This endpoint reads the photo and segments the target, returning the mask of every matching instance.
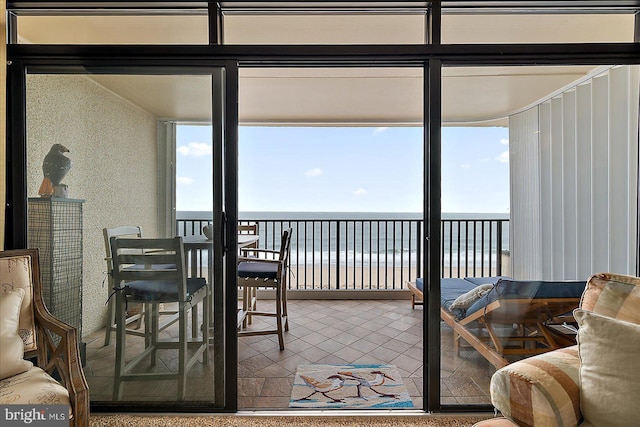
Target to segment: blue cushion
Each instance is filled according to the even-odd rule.
[[[503,276],[493,276],[495,277],[472,278],[445,278],[441,279],[441,305],[448,309],[455,299],[459,296],[469,291],[477,286],[477,285],[491,283],[496,284]],[[416,287],[424,293],[424,283],[423,278],[416,278]]]
[[[586,286],[586,281],[525,281],[507,280],[505,279],[498,282],[493,290],[481,298],[468,308],[466,312],[467,316],[479,310],[483,309],[488,305],[498,299],[524,299],[528,298],[533,299],[562,298],[580,298]]]
[[[252,261],[250,262],[242,262],[238,264],[238,276],[244,278],[264,278],[274,280],[277,278],[277,275],[279,264],[275,263],[263,262],[255,261],[257,262]]]
[[[126,293],[133,301],[156,302],[174,302],[178,301],[178,287],[177,282],[169,280],[139,280],[126,283]],[[189,278],[187,281],[187,298],[191,296],[207,284],[205,278]]]
[[[457,297],[469,291],[479,285],[479,284],[496,283],[502,278],[507,276],[492,276],[494,277],[466,278],[445,278],[441,279],[441,306],[450,310],[451,305]],[[455,309],[451,312],[459,319],[465,316],[466,311],[462,309]],[[423,278],[416,278],[416,287],[424,293],[424,283]]]
[[[459,309],[450,310],[451,305],[457,297],[467,292],[476,287],[474,283],[468,281],[460,278],[443,278],[441,281],[441,306],[447,308],[454,314],[456,318],[464,317],[465,310]]]
[[[441,305],[446,308],[449,308],[450,306],[457,297],[467,292],[476,287],[476,285],[470,282],[460,278],[445,278],[441,280]]]

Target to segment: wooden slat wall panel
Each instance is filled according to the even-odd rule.
[[[577,154],[576,139],[576,93],[574,89],[564,93],[562,97],[562,170],[564,191],[563,196],[563,215],[562,219],[563,231],[563,251],[562,256],[564,268],[564,277],[577,278],[577,237],[578,233],[577,226],[577,196],[580,192],[579,186],[584,184],[577,182],[577,171],[576,158]]]
[[[628,124],[629,116],[629,67],[622,67],[611,70],[609,85],[609,95],[608,99],[610,107],[609,148],[609,216],[612,220],[609,225],[610,247],[610,270],[616,272],[624,272],[629,270],[628,244],[633,235],[629,233],[630,213],[629,187],[630,183],[629,176],[631,172],[628,158],[629,152],[629,128]]]
[[[512,249],[514,276],[526,278],[539,266],[541,278],[551,280],[585,279],[595,272],[606,271],[624,274],[636,274],[638,253],[638,113],[640,78],[640,66],[614,68],[531,109],[510,117],[510,135],[516,136],[536,130],[524,118],[528,113],[539,115],[536,141],[538,154],[528,159],[540,161],[536,172],[524,164],[514,146],[511,151],[512,189]],[[536,184],[522,182],[528,179],[538,182],[540,207],[533,209],[525,198],[530,196],[523,188],[533,188]],[[523,219],[530,220],[537,215],[540,223],[532,222],[527,230]],[[531,235],[537,231],[539,236]]]
[[[541,240],[542,236],[540,228],[541,221],[540,202],[540,169],[538,133],[538,111],[536,107],[510,118],[510,133],[509,138],[510,164],[511,170],[516,172],[511,174],[511,211],[510,236],[516,235],[520,238],[510,240],[512,270],[512,274],[521,279],[537,280],[542,278]],[[532,252],[536,256],[529,256]]]
[[[551,184],[550,188],[551,193],[552,233],[552,245],[551,249],[552,257],[552,267],[550,279],[555,280],[565,277],[564,270],[564,224],[563,201],[565,189],[563,182],[564,177],[563,172],[562,126],[562,97],[558,97],[551,100],[551,128],[550,132],[551,150]]]
[[[576,194],[577,219],[576,223],[577,261],[577,277],[585,277],[589,275],[592,269],[592,240],[590,234],[582,231],[592,229],[592,194],[591,190],[592,172],[592,105],[591,101],[592,95],[592,84],[584,84],[576,87],[576,179],[583,190]]]
[[[608,207],[609,199],[608,191],[609,187],[608,167],[609,163],[608,145],[608,127],[609,107],[608,102],[593,102],[593,100],[608,99],[608,94],[609,79],[608,74],[592,80],[592,128],[593,132],[592,155],[592,186],[591,191],[593,204],[591,208],[593,217],[593,227],[591,231],[592,249],[592,270],[597,271],[607,271],[609,267],[609,211]]]
[[[541,216],[542,248],[547,248],[542,253],[542,262],[543,280],[549,280],[552,278],[553,254],[549,248],[553,247],[553,228],[552,215],[553,207],[551,195],[552,195],[551,186],[552,186],[551,171],[551,103],[547,102],[539,105],[539,123],[540,159],[540,172],[541,192],[540,196],[541,204]]]

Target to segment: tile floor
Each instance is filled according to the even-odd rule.
[[[333,364],[376,363],[393,364],[397,366],[416,408],[422,408],[423,369],[422,364],[422,308],[411,309],[410,301],[400,300],[289,300],[290,330],[285,335],[285,351],[279,351],[276,335],[241,337],[238,343],[238,406],[241,410],[264,409],[284,410],[288,408],[289,398],[297,366],[301,364]],[[493,367],[474,351],[462,351],[460,355],[454,355],[451,330],[442,323],[442,373],[441,377],[442,403],[489,403],[488,390]],[[84,340],[87,344],[87,361],[85,372],[90,386],[92,401],[110,401],[115,350],[114,344],[104,347],[104,331],[98,331]],[[155,381],[151,382],[133,382],[125,385],[124,400],[132,401],[175,400],[175,381]],[[189,384],[186,400],[206,400],[212,393],[213,362],[210,354],[208,364],[197,363],[189,372]],[[162,371],[175,366],[175,354],[159,354],[160,361],[153,370]],[[273,322],[270,318],[255,318],[250,329],[260,329]],[[139,349],[142,344],[140,338],[132,338],[138,340],[133,348]]]

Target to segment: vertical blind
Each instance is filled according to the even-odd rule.
[[[528,110],[510,117],[510,136],[513,275],[519,278],[559,280],[584,279],[595,272],[606,271],[635,275],[638,252],[638,117],[640,70],[639,66],[621,66],[612,68]]]

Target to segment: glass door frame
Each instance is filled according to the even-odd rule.
[[[237,212],[237,193],[224,195],[225,189],[237,187],[237,172],[238,118],[237,105],[238,69],[236,61],[207,61],[207,65],[171,65],[138,64],[134,66],[114,66],[112,61],[94,61],[80,65],[74,61],[62,61],[55,65],[31,65],[30,61],[13,60],[7,74],[8,99],[11,106],[8,119],[7,146],[7,158],[9,162],[7,202],[13,215],[7,218],[12,231],[10,237],[14,248],[27,247],[27,181],[26,177],[27,163],[26,82],[28,74],[80,75],[85,74],[134,75],[210,75],[212,79],[213,202],[214,231],[212,283],[224,283],[224,286],[212,286],[214,377],[214,400],[210,409],[236,411],[237,382],[235,378],[237,369],[236,301],[237,291],[235,274],[225,274],[225,271],[234,271],[237,260],[237,227],[233,221],[225,222],[225,211]],[[204,406],[182,401],[178,407],[171,401],[166,401],[164,405],[150,402],[144,407],[140,405],[127,405],[124,401],[91,403],[92,410],[112,411],[116,408],[130,408],[139,411],[156,411],[164,406],[174,411],[189,412]],[[172,173],[174,169],[165,169],[165,173]],[[225,304],[232,304],[229,310]]]
[[[333,46],[199,46],[177,47],[151,46],[109,46],[108,50],[97,46],[64,46],[8,45],[8,54],[11,64],[8,68],[9,127],[7,157],[9,164],[7,198],[8,247],[20,248],[26,246],[25,107],[25,66],[42,66],[52,72],[63,66],[95,66],[97,61],[106,67],[124,59],[130,65],[129,70],[139,67],[157,67],[170,70],[226,64],[231,69],[238,66],[321,66],[334,67],[360,65],[391,66],[424,66],[424,119],[425,139],[424,162],[424,219],[426,227],[424,247],[428,248],[423,259],[425,276],[432,285],[425,293],[424,320],[428,326],[424,330],[425,347],[423,355],[427,377],[424,387],[424,409],[428,411],[451,412],[490,410],[489,405],[441,405],[440,400],[440,352],[432,349],[440,349],[439,282],[440,219],[441,215],[440,198],[441,95],[442,66],[481,66],[542,64],[550,65],[640,64],[640,43],[601,44],[571,45],[485,45]],[[226,243],[219,249],[229,251],[225,264],[227,271],[234,271],[236,258],[233,248],[236,241],[237,195],[237,71],[226,83],[226,105],[236,116],[227,118],[227,129],[233,132],[226,134],[224,184],[226,224],[218,226],[225,232]],[[237,360],[235,310],[231,310],[229,304],[235,302],[236,292],[227,282],[224,338],[226,361]],[[237,411],[237,366],[228,362],[225,371],[225,403],[223,411]],[[204,408],[184,408],[185,411]],[[230,124],[235,118],[236,127]]]

